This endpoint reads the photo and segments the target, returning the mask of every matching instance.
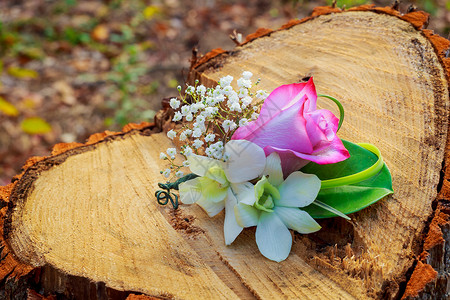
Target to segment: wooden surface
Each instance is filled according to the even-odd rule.
[[[436,275],[427,266],[417,259],[423,249],[434,253],[441,240],[423,243],[422,235],[430,229],[446,226],[445,208],[441,209],[436,222],[428,226],[430,218],[436,215],[431,204],[436,197],[447,143],[449,96],[448,83],[441,54],[430,34],[419,30],[420,22],[409,23],[392,12],[350,11],[317,17],[255,39],[230,52],[204,58],[191,73],[207,84],[229,74],[237,78],[244,69],[262,76],[261,87],[269,91],[282,84],[296,82],[307,76],[313,76],[319,93],[331,95],[341,100],[346,110],[346,118],[339,136],[354,142],[370,142],[380,148],[393,176],[394,195],[365,210],[351,215],[351,222],[336,219],[319,221],[325,229],[315,234],[294,236],[294,246],[288,259],[281,263],[270,262],[259,254],[254,238],[254,230],[248,228],[231,246],[225,247],[223,239],[223,213],[211,219],[195,205],[184,205],[175,213],[167,207],[158,206],[153,195],[162,179],[158,172],[164,167],[158,155],[172,144],[164,133],[147,135],[138,130],[79,147],[37,162],[12,186],[0,190],[0,197],[8,203],[5,228],[6,248],[12,254],[7,256],[2,253],[1,272],[6,256],[16,260],[17,265],[28,267],[23,273],[28,275],[32,267],[55,270],[57,279],[64,274],[103,283],[112,290],[142,293],[153,296],[181,299],[279,299],[352,299],[400,297],[404,295],[415,297]],[[45,293],[57,293],[67,288],[63,283],[46,285]],[[427,273],[429,281],[413,283],[413,279]],[[320,99],[319,106],[336,111],[326,100]]]

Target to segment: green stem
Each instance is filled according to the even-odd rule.
[[[377,162],[370,167],[358,173],[338,178],[326,180],[322,181],[321,189],[325,189],[342,186],[346,185],[353,184],[366,180],[374,176],[380,172],[384,165],[384,161],[378,148],[371,144],[363,143],[358,143],[358,145],[370,151],[375,154],[378,158]]]
[[[340,115],[339,120],[339,121],[337,132],[340,129],[344,120],[344,109],[342,105],[338,100],[331,96],[320,94],[316,95],[319,97],[323,97],[327,98],[331,100],[338,106]]]

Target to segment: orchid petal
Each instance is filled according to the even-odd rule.
[[[321,186],[321,181],[316,175],[312,174],[306,174],[298,171],[289,175],[286,179],[278,188],[281,196],[280,200],[275,199],[276,206],[297,207],[303,207],[308,205],[312,203],[316,198]]]
[[[233,183],[231,184],[231,188],[233,191],[239,203],[243,203],[249,205],[253,205],[256,201],[255,191],[254,186],[252,183],[248,182],[243,182],[245,183]]]
[[[247,205],[242,203],[240,203],[234,207],[236,220],[239,225],[243,227],[249,227],[256,226],[258,223],[259,218],[260,214],[260,211],[252,206]]]
[[[283,222],[289,229],[292,229],[302,234],[306,234],[310,233],[315,232],[321,229],[321,226],[306,212],[297,208],[283,207],[275,207],[274,212]]]
[[[215,167],[222,167],[222,165],[220,161],[204,156],[197,155],[195,154],[191,154],[191,155],[187,157],[189,164],[190,171],[199,176],[205,176],[205,175],[210,168]]]
[[[251,142],[244,140],[230,140],[225,146],[225,153],[228,157],[228,159],[224,165],[224,170],[229,181],[233,183],[245,182],[257,178],[264,170],[266,161],[265,154],[262,148]]]
[[[261,254],[270,259],[279,262],[285,260],[288,256],[290,252],[292,244],[292,239],[291,234],[287,227],[275,213],[262,212],[260,216],[256,231],[256,241]]]
[[[180,201],[185,204],[192,204],[196,202],[202,198],[201,188],[201,184],[200,183],[199,178],[195,178],[182,183],[179,186]]]
[[[235,208],[238,203],[238,201],[231,190],[232,189],[228,189],[228,196],[225,202],[225,210],[224,231],[225,245],[230,245],[242,231],[243,227],[238,224],[235,215]]]
[[[196,202],[199,206],[201,206],[203,210],[207,213],[209,217],[212,217],[216,215],[225,208],[225,201],[215,202],[209,201],[204,198],[202,198]]]
[[[212,167],[206,172],[204,176],[209,178],[221,184],[222,185],[228,185],[228,181],[225,174],[224,170],[220,167],[215,166],[213,167]]]
[[[275,152],[273,152],[268,156],[266,160],[266,164],[265,168],[263,172],[263,175],[268,175],[268,180],[271,184],[275,186],[279,186],[283,181],[283,174],[281,166],[281,160],[279,155]]]
[[[216,181],[211,179],[207,177],[201,177],[200,176],[199,181],[201,188],[202,195],[205,200],[213,202],[219,202],[224,200],[227,195],[227,192],[228,188],[226,185],[225,187]]]

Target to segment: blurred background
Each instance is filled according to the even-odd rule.
[[[291,19],[304,17],[310,14],[314,7],[332,4],[330,0],[274,0],[221,1],[217,0],[106,0],[102,1],[82,0],[0,0],[0,185],[7,185],[13,176],[20,172],[20,168],[28,157],[38,155],[48,155],[53,144],[61,142],[84,142],[90,134],[107,130],[120,130],[123,125],[129,122],[151,121],[163,98],[177,95],[176,85],[183,85],[188,71],[192,48],[197,47],[202,54],[220,46],[228,51],[236,45],[228,36],[235,30],[244,36],[253,32],[260,27],[276,29]],[[450,30],[450,0],[417,0],[400,3],[400,10],[405,12],[408,6],[412,5],[431,14],[430,28],[446,38]],[[389,6],[393,1],[338,0],[336,5],[349,7],[370,3],[380,6]]]

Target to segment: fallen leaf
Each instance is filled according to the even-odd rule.
[[[33,70],[29,69],[26,69],[12,66],[8,68],[7,73],[12,76],[17,78],[24,79],[34,79],[38,77],[39,76],[37,72]]]
[[[0,97],[0,111],[9,116],[17,116],[19,113],[18,109],[12,104],[5,100],[4,98]]]
[[[52,130],[51,125],[41,118],[37,117],[31,117],[23,120],[20,125],[22,130],[26,133],[31,134],[44,134],[49,132]]]
[[[99,42],[105,42],[109,37],[109,30],[107,26],[103,24],[100,24],[96,26],[91,33],[91,37],[95,40]]]

